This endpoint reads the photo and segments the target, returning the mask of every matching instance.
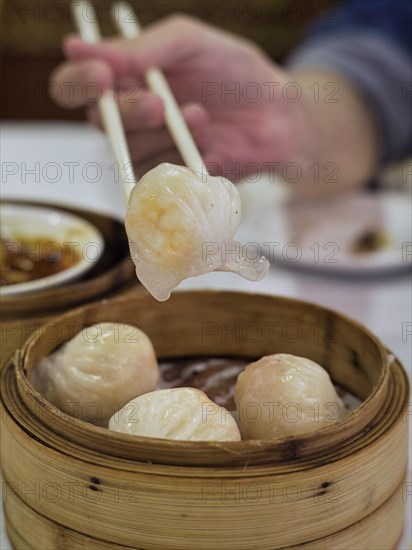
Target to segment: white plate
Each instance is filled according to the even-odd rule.
[[[358,275],[383,274],[410,269],[412,262],[412,218],[409,195],[400,193],[375,193],[358,192],[327,199],[319,199],[297,203],[279,197],[273,186],[256,184],[252,186],[248,184],[240,187],[244,212],[238,240],[251,243],[255,242],[260,248],[261,253],[271,261],[302,268],[326,272]],[[354,249],[360,237],[370,230],[378,230],[385,235],[386,244],[374,252],[357,253]]]
[[[94,266],[100,258],[104,249],[104,240],[102,235],[94,225],[84,219],[53,207],[45,207],[5,203],[0,205],[0,232],[2,238],[11,240],[15,237],[32,241],[45,239],[56,244],[57,253],[61,244],[67,244],[73,251],[78,261],[65,270],[49,276],[22,283],[0,286],[0,296],[14,295],[42,290],[75,280]],[[35,248],[34,253],[40,252]]]

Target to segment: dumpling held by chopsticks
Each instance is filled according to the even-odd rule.
[[[172,290],[184,279],[217,270],[234,272],[247,279],[255,281],[264,278],[270,263],[263,257],[249,259],[242,245],[234,241],[234,236],[240,222],[241,214],[240,196],[235,186],[227,179],[220,177],[203,176],[195,173],[184,167],[163,163],[150,171],[137,183],[130,196],[126,218],[126,226],[132,258],[135,264],[138,278],[154,297],[161,301],[167,300]]]

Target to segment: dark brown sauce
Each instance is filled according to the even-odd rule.
[[[368,229],[358,238],[353,247],[352,252],[356,254],[366,254],[376,252],[387,247],[389,243],[389,239],[388,235],[384,232],[377,229]]]
[[[23,283],[49,276],[60,272],[74,265],[79,262],[80,258],[79,252],[74,249],[72,245],[64,243],[55,242],[48,239],[29,239],[16,236],[12,239],[0,239],[1,244],[0,259],[0,285],[2,286]]]

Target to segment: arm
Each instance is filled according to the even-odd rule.
[[[382,144],[374,113],[366,101],[358,92],[351,82],[335,72],[321,69],[300,68],[290,71],[290,78],[297,83],[302,91],[302,100],[308,134],[290,161],[297,162],[302,169],[302,179],[294,185],[301,196],[325,195],[342,191],[361,186],[372,178],[378,166]]]
[[[373,91],[382,95],[387,103],[392,105],[393,97],[388,98],[386,79],[399,91],[399,76],[395,80],[386,59],[375,68],[380,56],[371,57],[373,46],[361,57],[358,50],[342,51],[342,47],[354,42],[346,36],[349,27],[342,18],[342,43],[336,51],[331,47],[336,33],[329,29],[315,31],[290,60],[286,70],[276,65],[258,48],[247,41],[184,16],[176,16],[161,21],[147,28],[137,40],[127,41],[112,39],[97,45],[86,44],[74,36],[65,41],[65,50],[70,62],[57,69],[51,79],[63,90],[58,102],[67,107],[87,104],[91,121],[101,126],[96,105],[80,93],[91,80],[103,90],[115,84],[119,92],[119,105],[124,121],[133,160],[138,164],[140,175],[162,161],[181,162],[164,127],[164,116],[161,101],[142,85],[144,73],[150,66],[157,66],[164,71],[211,173],[223,174],[234,182],[251,173],[244,169],[253,164],[262,172],[269,165],[275,165],[280,172],[290,163],[299,163],[301,176],[290,184],[305,193],[323,193],[360,185],[371,177],[380,160],[402,153],[407,137],[393,146],[393,135],[399,136],[399,127],[388,114],[382,115],[376,102],[371,99]],[[337,85],[336,103],[317,101],[311,89],[316,82],[323,95],[323,86],[330,82]],[[302,98],[291,102],[283,92],[292,81],[302,88]],[[369,86],[370,95],[360,81],[369,66],[378,85]],[[124,88],[124,82],[134,84],[140,89],[135,101],[126,100],[131,91]],[[79,84],[70,98],[64,83],[74,81]],[[324,180],[331,170],[326,163],[332,163],[338,168],[331,181]],[[381,117],[388,121],[390,131],[384,131]],[[325,61],[328,51],[334,52],[333,60]],[[386,35],[383,39],[390,49],[392,42]],[[403,66],[395,73],[404,79]],[[370,6],[370,0],[355,0]],[[405,120],[405,107],[401,105],[401,114]],[[361,40],[368,38],[362,29]],[[319,178],[313,173],[318,165]],[[402,46],[392,45],[398,51]],[[352,71],[343,70],[348,65]]]
[[[380,136],[378,161],[388,162],[404,158],[412,152],[412,41],[411,37],[412,19],[412,6],[409,0],[348,0],[325,16],[324,20],[313,28],[308,37],[292,55],[287,64],[292,71],[298,73],[336,73],[350,86],[373,118],[374,129]]]

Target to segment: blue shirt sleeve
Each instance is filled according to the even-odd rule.
[[[347,0],[340,2],[325,15],[324,19],[310,30],[310,35],[316,35],[321,36],[329,33],[365,31],[375,33],[385,37],[412,56],[412,0]]]
[[[352,83],[371,108],[382,137],[381,162],[397,161],[405,158],[412,153],[412,0],[348,0],[338,4],[324,16],[322,20],[310,29],[307,37],[299,47],[295,50],[287,61],[288,67],[297,68],[324,69],[342,75]]]

